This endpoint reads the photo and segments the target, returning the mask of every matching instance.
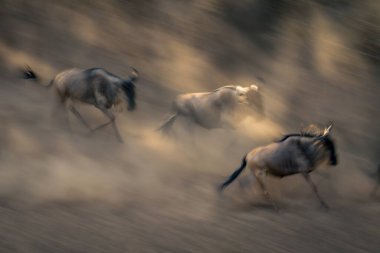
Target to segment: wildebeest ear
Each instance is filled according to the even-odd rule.
[[[236,85],[236,90],[239,91],[243,91],[243,87],[238,85]]]
[[[327,128],[325,128],[323,136],[324,135],[328,135],[330,132],[333,126],[333,122],[332,124],[331,122]]]

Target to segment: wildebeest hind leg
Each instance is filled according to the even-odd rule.
[[[69,132],[73,132],[69,121],[69,117],[67,108],[69,102],[65,96],[61,96],[59,93],[57,96],[57,100],[54,108],[52,111],[53,116],[59,115],[59,120]]]
[[[249,173],[246,177],[242,177],[238,178],[238,182],[240,187],[244,190],[250,190],[246,188],[248,188],[248,187],[252,188],[254,184],[256,179],[254,175],[251,173]]]
[[[113,128],[115,132],[117,138],[120,143],[123,143],[123,140],[116,125],[115,120],[113,120],[112,123]]]
[[[318,190],[316,186],[312,181],[309,174],[308,173],[304,173],[302,174],[305,179],[311,187],[314,192],[319,200],[321,204],[324,208],[329,209],[329,207],[326,203],[321,197],[318,192]]]
[[[158,131],[162,131],[165,135],[169,134],[170,130],[171,130],[174,123],[178,115],[178,113],[175,113],[167,117],[166,121],[159,127],[155,130]]]
[[[265,198],[270,202],[274,209],[275,209],[278,213],[279,209],[273,200],[266,188],[264,183],[262,179],[259,175],[255,175],[256,179],[259,184],[261,189],[263,192]]]

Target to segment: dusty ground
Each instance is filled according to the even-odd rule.
[[[0,252],[377,252],[380,247],[380,198],[368,198],[374,183],[373,173],[379,160],[380,147],[377,137],[380,133],[379,114],[379,44],[375,42],[379,26],[379,4],[375,1],[247,1],[238,4],[227,1],[101,1],[62,1],[0,1],[0,176]],[[271,141],[283,133],[296,131],[303,125],[314,122],[324,124],[331,120],[335,122],[334,132],[340,163],[336,168],[323,168],[312,176],[332,210],[327,212],[321,208],[306,183],[298,176],[281,179],[268,178],[268,187],[282,210],[279,215],[267,204],[255,187],[244,191],[235,182],[221,197],[216,191],[216,186],[239,165],[242,155],[251,148]],[[125,144],[117,143],[110,128],[87,137],[83,127],[70,115],[72,134],[63,126],[61,116],[54,111],[55,100],[51,90],[19,78],[19,67],[29,63],[47,82],[55,73],[69,67],[103,67],[120,76],[128,76],[130,64],[139,69],[142,77],[138,84],[138,109],[134,112],[121,112],[117,119]],[[183,92],[210,90],[226,84],[247,84],[258,75],[265,79],[264,92],[266,120],[249,119],[233,131],[197,129],[194,140],[186,134],[180,123],[176,125],[175,138],[165,138],[154,131],[162,120],[174,95]],[[79,106],[80,110],[93,126],[104,121],[104,117],[91,107]]]

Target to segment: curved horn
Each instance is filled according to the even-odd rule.
[[[131,67],[132,71],[131,77],[130,78],[132,82],[136,81],[139,77],[140,76],[138,70],[133,67]]]
[[[324,135],[328,135],[330,132],[333,126],[333,122],[332,124],[331,122],[327,128],[325,128],[323,136]]]

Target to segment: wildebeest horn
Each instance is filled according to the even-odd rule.
[[[131,81],[136,81],[139,77],[139,73],[136,68],[132,67],[131,66],[132,72],[131,78],[130,76]]]
[[[327,128],[325,128],[323,136],[324,135],[328,135],[330,132],[333,126],[333,125],[332,121]]]

